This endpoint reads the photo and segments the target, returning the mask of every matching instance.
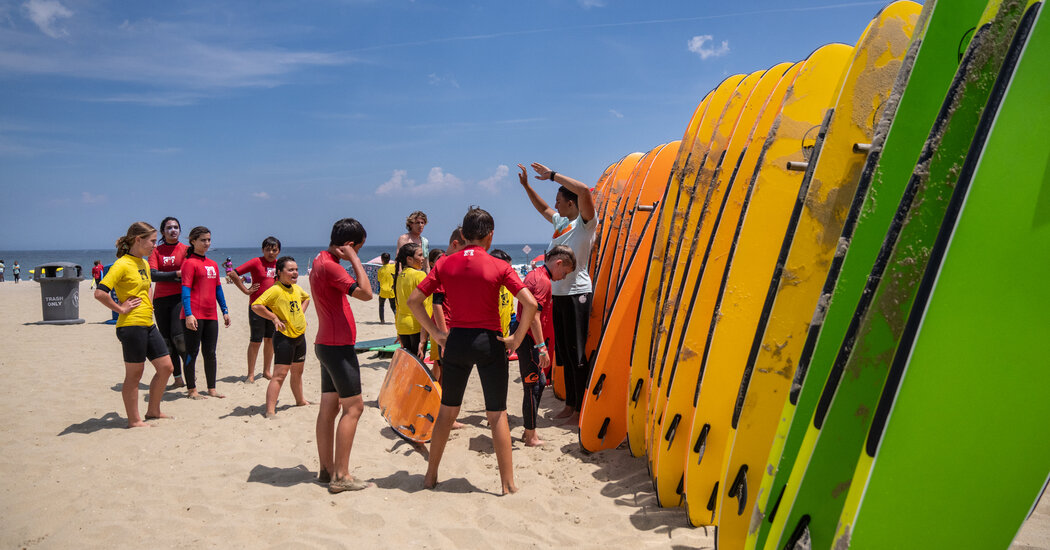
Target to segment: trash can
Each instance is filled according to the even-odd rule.
[[[68,262],[56,262],[37,266],[33,271],[33,279],[41,284],[41,300],[43,316],[42,324],[76,324],[85,323],[84,319],[79,318],[79,287],[82,269],[80,265]]]

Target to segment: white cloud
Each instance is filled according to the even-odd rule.
[[[30,0],[22,5],[27,15],[37,26],[43,33],[53,38],[60,38],[69,34],[65,29],[56,27],[56,24],[59,19],[70,18],[74,13],[55,0]]]
[[[716,48],[713,44],[713,35],[699,35],[691,38],[688,42],[688,47],[689,51],[696,53],[704,60],[713,57],[719,57],[729,53],[730,49],[728,40],[723,40]],[[711,45],[706,44],[711,43]]]
[[[499,184],[509,175],[509,166],[500,164],[497,168],[496,171],[493,175],[478,182],[478,185],[484,189],[492,193],[498,192],[500,186]]]
[[[446,84],[458,89],[460,86],[457,80],[453,76],[449,75],[440,76],[435,73],[428,74],[428,81],[430,85],[435,86]]]
[[[258,199],[263,200],[269,200],[270,196],[267,192],[263,191],[262,192],[258,192],[252,193],[252,196]]]
[[[441,167],[432,167],[428,175],[426,182],[418,185],[415,180],[408,178],[406,170],[394,170],[392,177],[377,188],[375,192],[379,196],[392,195],[396,196],[402,194],[415,196],[430,195],[463,191],[463,182],[459,178],[449,173],[445,173]]]
[[[104,195],[98,195],[90,193],[91,192],[84,191],[81,195],[82,202],[86,204],[99,204],[107,202],[108,198]]]
[[[615,117],[620,119],[624,118],[624,115],[618,111],[614,109],[610,109],[609,112]]]

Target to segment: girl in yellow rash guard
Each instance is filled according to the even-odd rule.
[[[398,250],[397,261],[401,268],[396,280],[396,298],[398,302],[395,317],[395,325],[402,347],[422,360],[425,356],[427,335],[422,332],[422,327],[412,314],[407,305],[407,299],[426,275],[422,270],[425,258],[422,248],[417,243],[407,243]],[[432,307],[429,299],[425,303],[427,314],[432,315]]]
[[[276,413],[275,409],[283,382],[291,370],[291,388],[297,407],[311,404],[304,398],[302,381],[306,351],[306,319],[305,314],[310,302],[310,297],[296,282],[299,274],[297,264],[292,257],[286,256],[276,260],[277,275],[275,284],[258,297],[251,307],[256,314],[273,322],[276,330],[274,337],[274,372],[270,380],[266,394],[266,418],[273,418]]]
[[[382,266],[378,271],[377,278],[380,285],[379,298],[378,302],[380,322],[385,325],[384,310],[384,302],[389,300],[389,305],[392,312],[396,317],[396,302],[394,288],[395,266],[390,260],[390,254],[384,251],[381,255]]]
[[[149,398],[145,420],[171,418],[160,411],[160,406],[167,381],[174,369],[162,336],[153,322],[153,308],[149,295],[151,281],[149,264],[143,259],[151,254],[156,245],[157,232],[149,223],[139,221],[132,224],[125,235],[116,241],[116,260],[94,291],[94,297],[106,307],[119,314],[116,327],[116,335],[122,345],[125,368],[125,376],[122,388],[122,395],[128,419],[128,428],[149,426],[139,414],[138,401],[138,386],[143,374],[145,361],[149,359],[156,371],[149,385]],[[116,292],[119,302],[114,301],[110,294],[111,290]]]

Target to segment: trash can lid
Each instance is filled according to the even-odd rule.
[[[36,280],[43,278],[51,279],[56,278],[79,278],[82,271],[81,265],[71,262],[52,262],[39,265],[29,271]],[[49,271],[52,275],[46,275]]]

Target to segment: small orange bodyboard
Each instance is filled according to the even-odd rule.
[[[400,348],[395,351],[379,394],[378,401],[381,414],[395,431],[404,438],[416,442],[425,443],[430,441],[434,425],[441,405],[441,388],[428,369],[413,355]]]

